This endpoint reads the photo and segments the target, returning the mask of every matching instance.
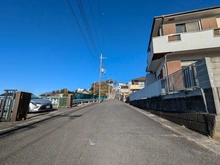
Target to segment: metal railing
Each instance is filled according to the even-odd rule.
[[[166,83],[165,87],[166,91],[166,93],[175,92],[182,90],[184,90],[190,88],[198,88],[198,82],[196,69],[195,64],[193,64],[185,68],[175,72],[174,73],[170,75],[165,78]]]
[[[152,97],[156,96],[161,95],[164,89],[162,87],[164,83],[164,81],[165,80],[161,79],[157,81],[148,85],[148,86],[130,95],[130,100],[133,100],[145,98]]]
[[[185,68],[173,73],[168,76],[153,83],[148,85],[148,86],[130,95],[130,100],[136,100],[145,98],[158,96],[160,95],[164,95],[170,93],[176,93],[182,90],[190,89],[199,88],[197,75],[195,63]]]
[[[43,97],[50,100],[51,101],[54,108],[65,108],[67,107],[68,97],[58,97],[60,96],[54,97],[55,96],[51,97]],[[73,99],[72,102],[73,106],[74,105],[85,103],[92,102],[96,102],[99,100],[97,99]]]

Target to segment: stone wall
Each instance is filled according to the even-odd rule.
[[[204,59],[205,61],[208,74],[210,83],[210,87],[206,87],[200,86],[205,90],[203,91],[208,90],[208,95],[207,99],[211,99],[208,97],[212,95],[212,99],[214,103],[213,109],[210,108],[209,110],[213,112],[214,110],[217,115],[220,115],[220,102],[218,90],[220,86],[220,57],[209,57]],[[206,95],[206,92],[205,93]]]
[[[188,96],[190,94],[179,95],[179,96],[176,94],[172,95],[172,94],[168,96],[162,96],[154,97],[146,99],[137,100],[133,101],[130,101],[130,104],[143,109],[158,110],[166,112],[178,112],[191,113],[198,112],[205,113],[207,112],[206,109],[202,95]]]
[[[196,131],[203,134],[208,135],[214,138],[220,138],[220,116],[215,114],[211,114],[206,112],[205,106],[202,100],[201,96],[195,96],[191,97],[181,98],[169,99],[165,99],[164,101],[162,97],[156,97],[152,98],[133,101],[130,102],[131,105],[144,109],[152,113],[171,121],[175,123]]]
[[[150,112],[164,118],[173,122],[177,124],[181,125],[205,135],[209,135],[214,138],[219,138],[220,136],[219,131],[220,133],[220,121],[219,116],[213,114],[209,114],[187,113],[170,113],[158,111],[150,110]]]
[[[210,58],[212,65],[211,66],[213,77],[213,79],[215,87],[220,87],[220,57],[213,57],[211,58]]]

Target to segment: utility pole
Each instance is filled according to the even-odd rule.
[[[110,82],[108,80],[108,99],[110,99]]]
[[[93,88],[93,100],[94,102],[94,97],[95,93],[94,95],[95,91],[95,83],[94,81]]]
[[[99,104],[101,101],[101,97],[100,99],[101,93],[101,85],[102,77],[102,73],[104,70],[102,67],[102,60],[106,58],[107,57],[103,57],[101,53],[100,58],[100,72],[99,79],[100,77],[99,84]]]

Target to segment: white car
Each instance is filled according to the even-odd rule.
[[[42,111],[51,110],[53,109],[52,102],[50,100],[41,98],[33,94],[31,94],[31,100],[29,106],[29,112],[37,112]]]

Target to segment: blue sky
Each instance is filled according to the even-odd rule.
[[[89,50],[66,0],[0,0],[0,64],[1,68],[0,85],[0,94],[6,89],[16,89],[31,92],[37,94],[63,88],[74,90],[78,88],[89,88],[94,81],[99,81],[99,57],[101,53],[108,59],[103,60],[103,66],[106,71],[103,75],[103,80],[111,78],[119,82],[127,82],[134,78],[146,75],[145,68],[146,68],[147,48],[153,17],[156,16],[197,9],[215,6],[219,6],[219,0],[209,0],[183,1],[169,0],[165,1],[131,0],[81,0],[88,22],[94,43],[90,39],[76,0],[70,0],[72,6],[89,46]],[[89,3],[91,3],[92,13],[90,12]]]

